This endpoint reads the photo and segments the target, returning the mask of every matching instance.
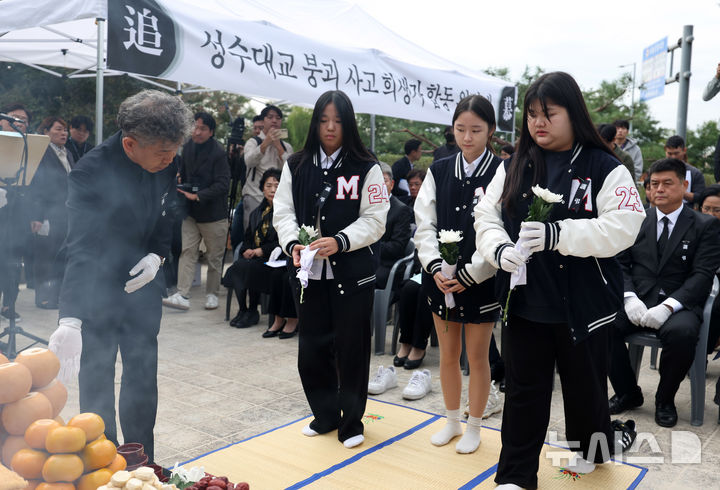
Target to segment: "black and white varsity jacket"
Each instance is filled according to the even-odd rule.
[[[282,249],[291,256],[293,247],[299,243],[298,236],[301,225],[314,226],[320,233],[320,237],[335,237],[339,252],[329,257],[333,275],[338,285],[338,294],[348,294],[361,288],[374,287],[376,270],[379,263],[379,254],[371,248],[384,234],[386,218],[390,205],[381,170],[377,162],[355,162],[347,161],[342,151],[332,167],[326,170],[322,169],[317,155],[310,161],[301,163],[298,154],[293,155],[284,166],[274,202],[273,225],[277,231]],[[327,196],[320,206],[321,195]]]
[[[592,148],[586,149],[576,143],[563,189],[551,189],[563,195],[565,205],[555,205],[548,219],[546,229],[546,244],[558,257],[555,277],[533,277],[528,269],[528,281],[542,281],[558,291],[565,306],[565,314],[573,342],[580,342],[595,330],[611,323],[622,306],[623,278],[616,254],[633,245],[646,215],[630,173],[618,160],[602,150]],[[475,227],[478,253],[499,269],[499,255],[503,248],[517,241],[521,223],[526,216],[533,197],[531,189],[533,178],[532,162],[525,168],[521,194],[517,202],[515,216],[511,217],[501,205],[500,197],[504,187],[508,162],[499,167],[487,190],[486,196],[475,208]],[[509,287],[510,274],[500,270],[496,279],[498,298],[505,298]],[[584,191],[577,192],[582,183],[587,184]],[[572,204],[575,197],[580,199],[579,203]]]
[[[453,230],[462,232],[462,240],[458,243],[460,251],[457,264],[456,279],[467,288],[481,284],[495,275],[496,269],[479,254],[475,254],[475,236],[473,210],[476,204],[481,201],[491,180],[502,160],[487,150],[482,156],[472,175],[466,176],[464,172],[463,157],[461,152],[434,162],[429,169],[417,197],[414,208],[416,218],[417,228],[414,238],[420,262],[426,274],[431,277],[440,270],[442,261],[439,249],[438,234],[439,230]],[[495,309],[499,306],[492,291],[487,296],[487,305],[475,305],[481,308]]]

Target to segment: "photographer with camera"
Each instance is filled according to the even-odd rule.
[[[274,168],[281,170],[286,160],[293,152],[291,145],[283,139],[287,139],[287,129],[281,129],[283,116],[280,108],[269,104],[261,111],[260,116],[263,120],[263,130],[258,136],[254,136],[248,140],[245,146],[244,153],[247,170],[247,178],[243,189],[244,227],[247,227],[250,214],[262,201],[263,195],[259,185],[262,176],[267,169]]]
[[[226,209],[230,178],[230,170],[226,151],[214,138],[216,123],[214,118],[206,112],[199,112],[194,115],[195,125],[191,140],[183,146],[179,169],[178,193],[185,197],[186,215],[182,224],[182,250],[179,262],[177,292],[163,301],[164,306],[188,311],[190,304],[188,300],[198,258],[200,241],[204,240],[207,250],[208,267],[206,285],[206,309],[214,309],[218,307],[218,295],[222,270],[222,260],[226,245],[227,229]]]

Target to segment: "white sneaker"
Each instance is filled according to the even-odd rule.
[[[421,399],[428,393],[432,391],[431,374],[428,369],[414,371],[407,385],[403,391],[402,395],[404,399],[413,400]]]
[[[499,390],[495,385],[495,380],[491,381],[490,390],[486,407],[483,413],[482,418],[483,419],[489,418],[492,414],[498,413],[502,411],[503,403],[501,399]]]
[[[380,366],[375,376],[368,382],[368,393],[374,395],[381,394],[390,388],[397,387],[397,377],[395,369],[393,366],[386,368]]]
[[[218,297],[214,294],[207,294],[206,297],[205,309],[210,310],[218,308]]]
[[[181,310],[188,310],[190,307],[190,303],[188,299],[184,297],[178,292],[167,298],[163,299],[162,304],[165,306]]]

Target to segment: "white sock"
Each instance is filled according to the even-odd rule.
[[[310,427],[310,425],[307,425],[302,428],[302,434],[309,437],[313,437],[319,434],[318,433]]]
[[[344,441],[343,440],[343,444],[347,449],[352,448],[357,446],[363,443],[364,441],[364,435],[360,434],[349,438]]]
[[[462,429],[460,423],[460,409],[454,410],[446,410],[447,420],[446,424],[441,431],[431,436],[431,444],[438,446],[442,446],[448,444],[453,438],[462,434]]]
[[[590,473],[596,468],[595,464],[584,459],[580,455],[576,453],[568,462],[568,464],[564,466],[564,468],[575,473],[579,473],[586,474]]]
[[[456,443],[456,452],[463,454],[473,453],[479,446],[481,440],[480,431],[482,419],[477,417],[469,416],[467,422],[465,431],[461,439]]]
[[[494,488],[497,490],[524,490],[519,486],[515,484],[509,483],[505,484],[501,484]]]

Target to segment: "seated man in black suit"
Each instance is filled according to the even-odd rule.
[[[404,146],[405,156],[393,163],[392,168],[394,186],[391,192],[394,196],[403,197],[408,196],[410,192],[408,185],[407,175],[414,167],[414,162],[418,161],[421,157],[421,141],[413,138],[407,141]]]
[[[395,262],[404,256],[407,244],[411,237],[411,224],[413,216],[412,209],[400,201],[397,197],[390,195],[390,209],[387,216],[385,233],[379,241],[380,255],[380,265],[376,273],[376,288],[385,288],[390,270]],[[394,184],[392,170],[388,164],[381,162],[380,164],[388,194],[392,192]]]
[[[683,197],[689,183],[685,180],[686,167],[682,161],[670,157],[654,162],[649,171],[654,207],[650,208],[633,246],[617,256],[623,266],[625,306],[618,312],[613,331],[609,375],[615,394],[610,400],[610,414],[616,414],[643,404],[642,392],[635,379],[624,338],[629,334],[644,329],[654,329],[662,343],[659,371],[660,379],[655,398],[655,421],[663,427],[673,427],[677,422],[677,413],[674,403],[675,395],[693,361],[695,348],[702,319],[702,309],[712,284],[714,274],[720,265],[720,222],[715,218],[698,213],[683,205]]]

